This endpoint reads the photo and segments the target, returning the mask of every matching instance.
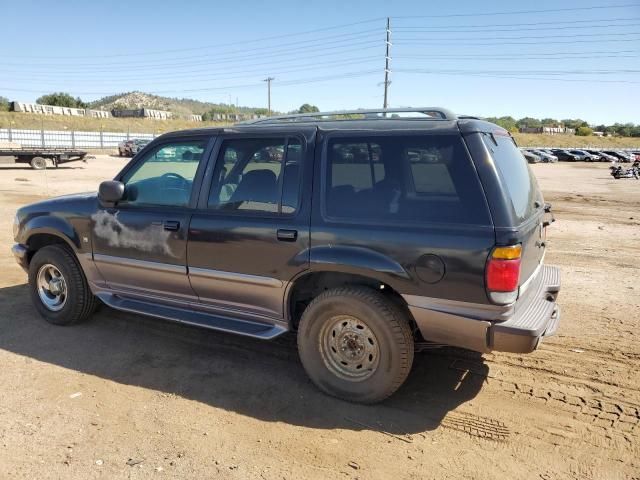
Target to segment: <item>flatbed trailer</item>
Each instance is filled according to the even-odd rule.
[[[14,157],[15,163],[26,163],[30,164],[32,168],[38,170],[45,169],[47,165],[47,160],[50,160],[56,168],[61,164],[76,161],[81,161],[86,162],[88,152],[76,149],[60,148],[34,148],[25,147],[21,148],[0,148],[0,156]]]

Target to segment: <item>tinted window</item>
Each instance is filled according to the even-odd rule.
[[[214,172],[212,188],[210,192],[208,204],[210,208],[241,211],[256,211],[276,213],[293,213],[297,207],[299,192],[299,179],[302,148],[300,141],[294,138],[272,138],[270,139],[248,139],[228,140],[223,143]]]
[[[371,220],[385,222],[490,224],[486,203],[475,170],[459,136],[389,136],[342,138],[330,139],[327,148],[327,177],[325,195],[325,207],[328,217]]]
[[[484,142],[491,154],[509,193],[516,217],[521,221],[527,219],[535,208],[535,202],[539,196],[539,192],[536,180],[529,167],[527,162],[520,153],[511,137],[500,135],[483,134]]]
[[[179,142],[165,144],[148,153],[133,169],[126,173],[122,180],[125,185],[125,196],[122,203],[137,205],[135,204],[173,206],[187,206],[190,199],[194,178],[206,144],[204,139],[199,141]]]

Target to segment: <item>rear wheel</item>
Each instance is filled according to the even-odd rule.
[[[387,398],[399,388],[408,376],[413,361],[414,345],[410,324],[405,314],[395,305],[375,290],[363,287],[342,287],[327,291],[316,297],[306,309],[300,322],[298,333],[298,343],[300,358],[308,375],[319,388],[328,394],[350,401],[364,403],[375,403]]]
[[[46,168],[46,159],[42,157],[34,157],[30,162],[31,167],[36,170],[41,170]]]
[[[69,325],[83,321],[93,313],[97,304],[97,300],[90,290],[87,281],[77,260],[68,247],[61,245],[51,245],[38,250],[32,259],[29,266],[29,281],[31,297],[34,305],[42,317],[51,323],[58,325]]]

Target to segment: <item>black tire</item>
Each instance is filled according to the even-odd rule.
[[[304,311],[299,325],[297,338],[300,358],[307,373],[316,386],[328,394],[348,401],[369,404],[379,402],[390,396],[404,383],[411,369],[414,353],[414,342],[411,326],[406,314],[398,307],[375,290],[366,287],[346,286],[325,291],[314,299]],[[338,316],[352,317],[363,323],[373,332],[379,357],[376,369],[366,369],[371,372],[369,377],[362,379],[345,378],[333,370],[322,345],[326,329],[333,324]]]
[[[30,164],[33,169],[38,170],[42,170],[46,168],[46,159],[42,157],[35,157],[31,159]]]
[[[95,311],[98,301],[90,290],[85,276],[73,252],[65,245],[52,245],[44,247],[36,252],[29,265],[29,284],[32,301],[35,307],[43,318],[53,324],[63,326],[75,324],[84,321]],[[38,273],[43,266],[48,264],[55,266],[63,276],[66,286],[66,300],[60,311],[53,311],[44,304],[40,297],[37,284]]]

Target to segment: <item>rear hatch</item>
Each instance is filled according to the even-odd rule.
[[[545,251],[545,227],[543,223],[545,215],[545,204],[536,179],[526,160],[517,147],[512,137],[505,133],[494,132],[482,134],[483,140],[496,166],[502,188],[505,191],[503,197],[506,203],[507,218],[496,219],[496,235],[498,244],[522,244],[521,267],[519,285],[521,286],[529,280],[543,260]]]

